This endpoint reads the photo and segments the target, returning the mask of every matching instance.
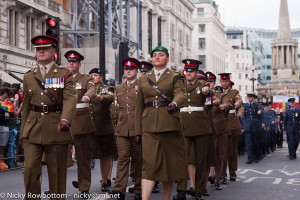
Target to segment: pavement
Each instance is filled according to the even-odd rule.
[[[295,200],[300,198],[300,157],[295,160],[290,160],[286,157],[288,154],[287,144],[284,141],[284,147],[266,156],[263,160],[258,163],[252,164],[246,164],[246,155],[239,157],[239,169],[237,173],[238,178],[236,182],[230,182],[228,179],[228,184],[223,186],[223,191],[216,191],[214,185],[208,184],[209,197],[204,198],[208,200]],[[21,199],[25,192],[23,182],[23,169],[17,169],[1,172],[0,173],[0,199]],[[101,178],[99,166],[99,160],[96,160],[96,167],[92,171],[92,182],[90,190],[91,198],[89,199],[98,200],[102,200],[109,199],[106,193],[101,193],[101,186],[99,182]],[[77,200],[78,198],[79,191],[72,186],[72,181],[77,180],[77,168],[75,162],[74,166],[68,169],[67,186],[67,200]],[[46,166],[44,166],[42,172],[43,176],[42,191],[48,190],[48,177]],[[162,200],[161,184],[159,184],[160,193],[151,195],[151,200]],[[126,195],[126,199],[133,200],[135,195],[128,193]],[[115,177],[117,162],[114,162],[114,167],[112,177]],[[173,184],[173,191],[172,196],[176,194],[176,184]],[[134,183],[129,179],[127,187],[132,186]],[[190,195],[187,199],[193,199]],[[298,155],[300,156],[300,151],[298,149]]]

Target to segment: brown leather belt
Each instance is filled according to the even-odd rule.
[[[145,108],[151,107],[156,108],[160,107],[164,107],[168,106],[168,102],[164,101],[154,100],[155,101],[151,101],[147,103],[145,103]]]
[[[61,103],[60,105],[48,105],[50,106],[46,105],[38,106],[31,104],[30,107],[31,107],[31,111],[38,112],[46,114],[52,112],[60,112],[62,111],[62,107]]]

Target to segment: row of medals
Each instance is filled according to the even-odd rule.
[[[45,78],[45,88],[64,88],[64,78]]]

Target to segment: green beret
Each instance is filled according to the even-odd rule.
[[[166,47],[160,46],[155,47],[153,50],[152,50],[150,55],[151,55],[152,58],[154,52],[158,51],[167,53],[168,57],[169,56],[168,49]]]

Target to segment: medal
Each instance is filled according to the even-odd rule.
[[[48,82],[49,82],[48,78],[45,78],[45,88],[48,88]]]
[[[57,79],[55,78],[53,78],[53,88],[57,88]]]
[[[53,78],[49,78],[49,83],[48,87],[51,88],[53,87]]]
[[[64,78],[61,78],[60,81],[60,88],[64,88]]]
[[[60,78],[57,78],[57,88],[60,88]]]
[[[205,105],[211,105],[212,103],[212,101],[210,97],[207,97],[206,100]]]
[[[80,83],[76,83],[76,89],[82,89],[82,84]]]
[[[298,117],[298,113],[296,111],[295,116]]]
[[[200,94],[201,92],[200,88],[198,87],[195,89],[197,90],[197,94]]]

